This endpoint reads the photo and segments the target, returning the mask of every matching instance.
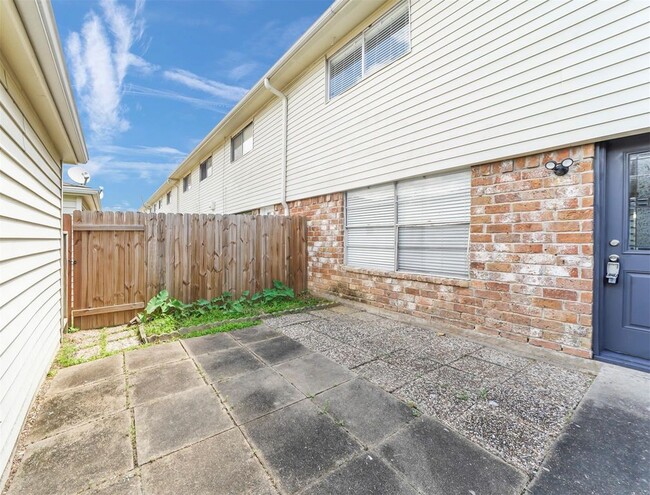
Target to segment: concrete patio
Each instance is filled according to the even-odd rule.
[[[573,456],[560,441],[542,470],[542,463],[593,380],[593,375],[553,365],[529,356],[497,350],[482,343],[405,324],[347,306],[269,319],[262,326],[149,347],[61,370],[46,385],[23,439],[25,450],[9,488],[9,494],[181,494],[351,493],[358,494],[520,494],[533,482],[534,493],[562,493],[563,483],[577,473],[555,475],[554,464],[566,467],[562,459]]]

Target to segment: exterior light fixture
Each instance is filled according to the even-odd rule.
[[[560,176],[565,175],[568,171],[570,166],[574,163],[573,159],[569,158],[565,158],[560,162],[550,161],[545,164],[546,169],[554,171],[555,175]]]

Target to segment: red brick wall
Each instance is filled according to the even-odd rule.
[[[446,324],[478,331],[586,357],[591,357],[591,337],[593,242],[593,144],[472,167],[472,203],[470,233],[470,280],[445,279],[427,276],[353,269],[344,266],[344,193],[333,194],[290,203],[291,214],[305,215],[308,221],[309,283],[312,290],[326,292]],[[542,166],[549,159],[559,160],[569,156],[576,161],[566,176],[558,177]]]

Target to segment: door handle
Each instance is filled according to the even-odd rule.
[[[609,255],[607,265],[606,274],[605,278],[606,278],[608,284],[617,284],[618,278],[620,271],[620,259],[619,255],[613,254]]]

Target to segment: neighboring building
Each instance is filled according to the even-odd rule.
[[[101,190],[78,184],[74,184],[63,182],[63,214],[71,214],[74,210],[87,211],[101,211]]]
[[[50,3],[40,0],[1,0],[0,5],[0,356],[0,468],[7,473],[13,449],[30,406],[50,366],[59,346],[63,319],[63,274],[64,268],[62,242],[62,162],[82,163],[87,161],[87,153],[68,78]]]
[[[463,2],[338,0],[200,143],[143,206],[151,212],[233,213],[274,209],[308,217],[309,286],[317,292],[334,294],[430,320],[562,351],[647,368],[650,357],[650,261],[648,193],[650,174],[650,106],[649,7],[647,2]],[[621,273],[615,285],[604,283],[605,258],[619,255]],[[574,160],[564,176],[544,167],[546,161]]]

